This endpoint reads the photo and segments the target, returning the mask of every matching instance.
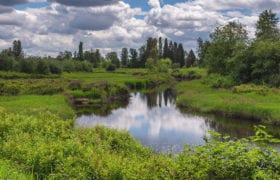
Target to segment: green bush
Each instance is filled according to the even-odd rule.
[[[106,66],[106,71],[110,71],[111,72],[116,70],[116,65],[112,64],[113,63],[108,63]]]
[[[0,159],[6,159],[17,163],[16,168],[20,168],[28,174],[33,174],[35,178],[42,179],[150,179],[256,179],[280,179],[280,156],[278,152],[266,146],[257,146],[252,142],[266,140],[271,137],[259,131],[252,140],[244,139],[233,141],[228,137],[223,137],[218,134],[214,134],[210,137],[206,138],[206,145],[194,147],[187,146],[182,153],[174,156],[169,156],[162,154],[155,154],[150,149],[142,147],[140,143],[135,141],[127,132],[119,131],[98,126],[91,129],[81,128],[74,128],[74,120],[63,120],[58,117],[47,112],[34,116],[29,116],[10,114],[0,108]]]
[[[0,82],[0,95],[4,95],[8,96],[10,95],[15,96],[19,94],[21,89],[21,87],[15,84],[8,83],[2,82]]]
[[[21,60],[19,64],[19,68],[20,72],[26,73],[30,74],[35,73],[35,69],[36,69],[35,65],[36,65],[35,61],[34,61],[31,59],[23,59],[25,60]]]
[[[178,164],[178,179],[278,179],[280,175],[279,166],[280,168],[280,157],[277,151],[267,147],[261,148],[252,144],[248,139],[243,139],[235,141],[229,140],[229,137],[223,137],[218,134],[216,134],[214,139],[208,139],[206,145],[193,148],[191,147],[186,147],[182,154],[180,154],[177,160]]]
[[[179,80],[190,80],[201,79],[202,75],[197,72],[198,71],[193,70],[189,70],[185,72],[181,70],[177,69],[175,69],[173,70],[171,75],[174,77]]]
[[[55,74],[62,74],[62,69],[60,65],[59,66],[58,62],[54,63],[56,62],[51,62],[49,65],[49,67],[50,73]]]
[[[66,60],[62,62],[63,71],[68,72],[74,72],[75,70],[75,65],[73,60]]]
[[[82,88],[82,82],[79,80],[73,80],[69,83],[68,88],[68,89],[73,90],[77,90]]]
[[[93,67],[91,63],[87,61],[75,61],[75,71],[86,72],[92,72],[92,69]]]
[[[43,60],[39,60],[37,64],[36,71],[38,74],[46,74],[44,75],[50,74],[50,70],[48,62]]]
[[[208,85],[213,88],[230,88],[234,86],[235,84],[233,78],[229,76],[224,76],[217,74],[210,74],[207,78],[203,80],[203,83]]]
[[[234,86],[233,88],[233,92],[236,93],[248,93],[253,92],[264,95],[268,93],[269,92],[269,88],[265,86],[259,86],[252,84],[242,84],[244,85]]]

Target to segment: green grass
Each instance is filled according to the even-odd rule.
[[[122,69],[120,69],[115,72],[106,72],[101,70],[95,71],[91,73],[78,72],[72,73],[63,73],[63,77],[67,79],[76,79],[81,80],[86,82],[90,82],[107,81],[115,83],[135,82],[143,82],[147,80],[147,76],[146,76],[144,71],[142,70],[137,71]],[[139,74],[136,73],[138,72]]]
[[[175,156],[153,153],[151,149],[144,147],[126,132],[101,127],[87,128],[77,128],[73,127],[74,119],[74,112],[65,96],[71,82],[73,86],[84,86],[91,85],[96,86],[106,84],[99,81],[107,81],[118,85],[144,83],[165,83],[170,86],[170,74],[149,74],[143,69],[119,69],[114,73],[105,72],[104,69],[98,69],[91,73],[64,73],[63,78],[55,80],[44,79],[40,80],[6,80],[2,83],[9,88],[19,89],[18,96],[0,96],[0,179],[30,179],[34,178],[49,179],[209,179],[279,179],[280,158],[279,153],[266,147],[261,148],[253,146],[249,140],[226,141],[224,138],[222,142],[211,139],[204,146],[192,147],[186,147],[185,151]],[[177,83],[176,89],[179,93],[177,100],[178,104],[197,108],[204,112],[211,112],[215,110],[222,110],[227,113],[251,113],[268,117],[279,116],[279,95],[269,91],[266,95],[256,92],[238,91],[243,93],[234,93],[229,90],[219,89],[213,89],[202,83],[203,79]],[[181,69],[183,75],[193,71],[202,77],[206,77],[206,71],[200,68]],[[78,87],[73,95],[80,96],[84,94]],[[43,89],[47,93],[54,93],[54,95],[38,95]],[[61,91],[52,91],[57,86],[61,86]],[[113,93],[120,88],[109,88]],[[30,88],[31,84],[35,88]],[[40,86],[36,87],[38,82]],[[75,78],[78,82],[73,81]]]
[[[178,105],[187,107],[203,112],[207,113],[211,113],[215,112],[221,114],[229,116],[243,117],[261,119],[264,123],[271,124],[280,124],[280,95],[277,91],[273,90],[270,91],[265,94],[261,94],[257,92],[233,93],[231,89],[215,89],[203,84],[203,80],[195,80],[193,81],[183,82],[177,84],[176,89],[178,93],[177,100]]]
[[[27,174],[22,172],[8,161],[6,160],[1,160],[0,158],[0,179],[9,180],[9,179],[22,180],[33,180],[34,178],[32,174]]]
[[[48,111],[52,113],[57,114],[61,117],[64,118],[71,118],[75,117],[74,112],[70,106],[69,102],[67,102],[67,98],[65,96],[61,95],[49,95],[45,96],[33,95],[25,95],[21,96],[0,96],[0,106],[4,108],[9,112],[15,113],[26,114],[30,115],[37,114]]]

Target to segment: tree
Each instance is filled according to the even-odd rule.
[[[123,67],[127,67],[128,63],[128,49],[126,48],[122,48],[121,59],[122,68]]]
[[[161,59],[163,55],[163,48],[162,41],[162,37],[159,37],[158,44],[158,58]]]
[[[89,51],[85,51],[84,54],[84,59],[90,62],[94,68],[97,68],[100,64],[101,60],[101,56],[99,51],[98,49],[95,51],[93,51],[92,49]]]
[[[198,60],[198,65],[201,67],[205,66],[204,65],[204,60],[207,50],[207,49],[210,44],[210,42],[208,41],[203,41],[202,38],[199,37],[197,40],[198,46],[197,52],[199,61]]]
[[[280,85],[280,42],[278,41],[261,41],[254,44],[254,52],[252,56],[254,61],[251,65],[252,70],[251,75],[252,80],[257,83],[259,84],[263,84],[264,83],[269,84],[273,86],[279,87]]]
[[[65,52],[60,52],[58,56],[57,55],[56,59],[61,60],[71,60],[72,58],[72,52],[70,51],[63,51]]]
[[[159,59],[158,58],[158,54],[157,39],[155,38],[150,38],[152,37],[148,38],[147,42],[146,47],[147,58],[151,58],[155,60]]]
[[[13,42],[13,47],[12,52],[13,50],[13,55],[17,58],[22,56],[23,54],[22,55],[22,50],[21,41],[20,40],[16,40],[14,41]]]
[[[129,52],[130,50],[130,62],[129,60],[130,64],[130,67],[133,68],[137,68],[138,66],[138,61],[137,63],[138,59],[138,54],[136,49],[130,48]]]
[[[168,47],[168,52],[167,50],[168,54],[167,55],[169,59],[171,59],[174,64],[174,60],[173,47],[173,43],[174,42],[170,41]]]
[[[185,52],[182,44],[180,43],[177,50],[177,63],[181,64],[180,65],[180,67],[183,67],[185,64]]]
[[[241,50],[246,49],[248,37],[247,36],[247,32],[244,28],[242,24],[235,22],[231,22],[226,25],[221,27],[216,28],[214,32],[210,34],[211,41],[210,44],[207,48],[207,52],[205,56],[205,61],[208,67],[210,73],[216,73],[224,75],[228,75],[232,73],[236,64],[233,57]]]
[[[83,59],[84,61],[83,47],[83,42],[80,42],[79,45],[78,58],[78,60],[82,61]]]
[[[257,21],[256,28],[256,33],[255,33],[257,41],[258,40],[270,40],[275,41],[280,39],[280,35],[279,30],[277,26],[278,21],[279,23],[279,18],[278,18],[276,13],[274,13],[270,10],[264,10],[259,16],[259,20]]]
[[[3,71],[1,70],[5,71],[9,71],[13,70],[15,63],[16,65],[15,57],[11,56],[7,56],[6,54],[2,54],[1,52],[0,57],[0,70]]]
[[[35,64],[34,60],[30,59],[24,59],[22,60],[21,60],[19,64],[19,68],[20,72],[29,73],[34,73],[35,71]]]
[[[167,38],[165,38],[163,52],[163,58],[168,58],[169,49],[168,45],[168,41]]]
[[[193,66],[194,62],[196,61],[196,57],[192,49],[191,49],[187,57],[186,62],[186,67],[189,67]]]
[[[43,60],[39,60],[37,64],[36,72],[40,74],[49,74],[50,72],[49,66],[47,62]]]
[[[147,57],[147,53],[146,49],[147,49],[145,45],[144,45],[140,47],[139,50],[139,60],[138,67],[140,68],[144,68],[146,63]]]
[[[120,61],[118,57],[117,52],[110,52],[106,54],[106,58],[108,62],[109,61],[113,64],[118,68],[120,67]]]
[[[100,66],[102,57],[100,53],[99,49],[96,49],[95,54],[95,58],[96,58],[94,62],[93,63],[93,67],[97,68],[98,67]]]

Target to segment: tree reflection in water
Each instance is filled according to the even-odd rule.
[[[208,117],[190,113],[183,113],[175,106],[175,97],[171,90],[169,89],[163,92],[156,91],[149,93],[132,93],[127,106],[123,106],[112,110],[110,114],[103,116],[97,114],[81,115],[77,118],[76,125],[78,127],[91,127],[97,125],[104,125],[108,127],[129,131],[132,135],[144,145],[152,147],[156,151],[160,151],[167,152],[171,147],[174,153],[180,152],[185,144],[194,145],[203,144],[204,142],[203,137],[208,134],[209,130],[232,136],[236,138],[246,137],[254,134],[253,129],[253,123],[243,121],[229,120],[224,120],[213,117]]]

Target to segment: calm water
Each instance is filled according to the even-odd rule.
[[[254,134],[253,129],[254,124],[247,122],[232,120],[226,120],[192,114],[182,113],[176,106],[174,102],[175,98],[171,90],[166,90],[165,92],[161,93],[156,92],[147,94],[137,93],[132,93],[128,105],[125,107],[121,107],[110,112],[104,116],[92,114],[88,115],[81,115],[77,118],[76,125],[78,127],[92,127],[96,125],[104,125],[108,127],[122,130],[126,130],[144,145],[152,147],[157,152],[161,151],[166,152],[171,149],[174,152],[180,152],[185,144],[194,145],[204,144],[203,137],[208,134],[209,130],[218,132],[229,135],[235,138],[245,137]]]

